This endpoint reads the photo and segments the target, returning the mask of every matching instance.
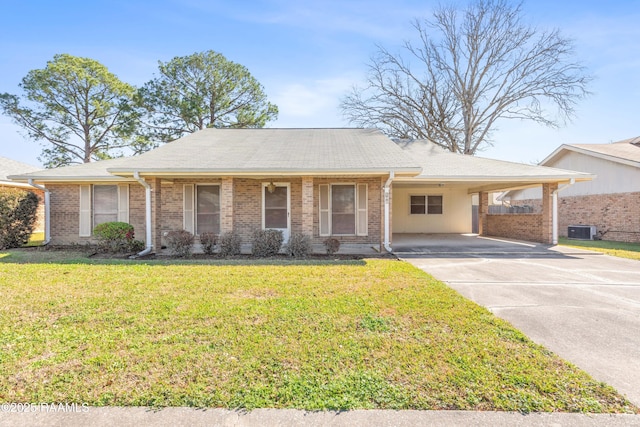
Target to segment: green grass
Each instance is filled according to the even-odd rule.
[[[28,247],[41,246],[44,242],[45,236],[45,232],[35,232],[31,234],[27,243],[25,246]]]
[[[564,246],[575,247],[604,253],[609,255],[631,259],[640,260],[640,243],[628,243],[602,240],[598,241],[596,240],[591,241],[585,240],[575,240],[564,238],[560,238],[558,243]]]
[[[93,405],[180,406],[242,408],[264,407],[344,410],[358,408],[606,412],[639,412],[609,386],[597,381],[530,340],[513,327],[408,263],[392,260],[289,262],[278,260],[259,262],[170,262],[92,261],[80,254],[31,249],[0,252],[0,402],[75,402]]]

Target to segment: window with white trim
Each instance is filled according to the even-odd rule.
[[[185,184],[183,187],[183,228],[188,231],[197,235],[206,232],[220,233],[220,185],[216,184]]]
[[[367,184],[325,184],[319,186],[319,233],[321,236],[340,235],[350,236],[354,235],[361,236],[365,236],[368,234],[367,207]]]
[[[410,195],[410,214],[443,214],[443,195]]]
[[[87,184],[79,186],[79,236],[86,237],[91,236],[93,228],[101,223],[117,221],[129,223],[129,184],[107,185],[98,184],[92,185]]]
[[[93,227],[106,222],[114,222],[118,220],[118,189],[117,185],[94,185],[93,190]]]
[[[200,235],[205,232],[220,233],[220,187],[217,185],[196,185],[196,234]]]

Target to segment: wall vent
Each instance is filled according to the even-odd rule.
[[[568,227],[568,238],[572,239],[587,240],[593,240],[596,235],[596,226],[582,225],[572,225]]]

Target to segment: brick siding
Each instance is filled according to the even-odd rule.
[[[567,238],[569,225],[596,225],[599,236],[605,240],[640,243],[640,191],[631,193],[605,194],[567,197],[559,197],[558,204],[559,236]],[[528,205],[538,207],[542,204],[539,199],[512,201],[513,205]]]
[[[157,249],[165,243],[163,237],[166,232],[184,229],[183,210],[185,184],[210,184],[232,189],[232,199],[221,196],[221,227],[226,220],[229,226],[239,234],[243,242],[247,243],[251,241],[253,230],[262,228],[262,184],[265,180],[242,178],[231,178],[215,179],[177,179],[163,182],[159,179],[148,179],[149,183],[152,187],[152,216],[158,220],[151,236]],[[368,236],[341,236],[337,237],[341,242],[351,244],[381,245],[383,235],[383,201],[382,196],[383,178],[306,178],[278,179],[273,181],[280,183],[288,183],[290,187],[291,232],[313,232],[313,244],[321,244],[326,238],[319,236],[319,211],[318,207],[319,185],[346,183],[361,184],[366,183],[368,192]],[[50,184],[51,198],[51,225],[52,243],[61,245],[89,243],[95,241],[89,237],[79,237],[79,184]],[[129,183],[129,220],[134,227],[137,239],[145,241],[145,188],[137,183]],[[303,206],[303,202],[308,203],[313,197],[312,206]],[[303,180],[307,190],[303,193]]]
[[[548,241],[545,237],[545,233],[542,232],[543,222],[543,216],[540,214],[488,214],[486,217],[486,229],[484,235],[508,238],[535,242],[548,243]]]

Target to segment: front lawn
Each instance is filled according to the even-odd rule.
[[[577,240],[565,238],[560,238],[558,243],[564,246],[575,247],[588,250],[605,253],[605,254],[615,256],[637,260],[640,260],[640,244],[600,240]]]
[[[408,263],[392,260],[290,262],[279,260],[260,262],[169,262],[90,261],[75,253],[69,259],[53,251],[17,250],[0,254],[0,402],[77,402],[91,405],[302,408],[310,410],[366,408],[613,412],[635,412],[639,410],[614,391],[525,337],[522,333]]]

